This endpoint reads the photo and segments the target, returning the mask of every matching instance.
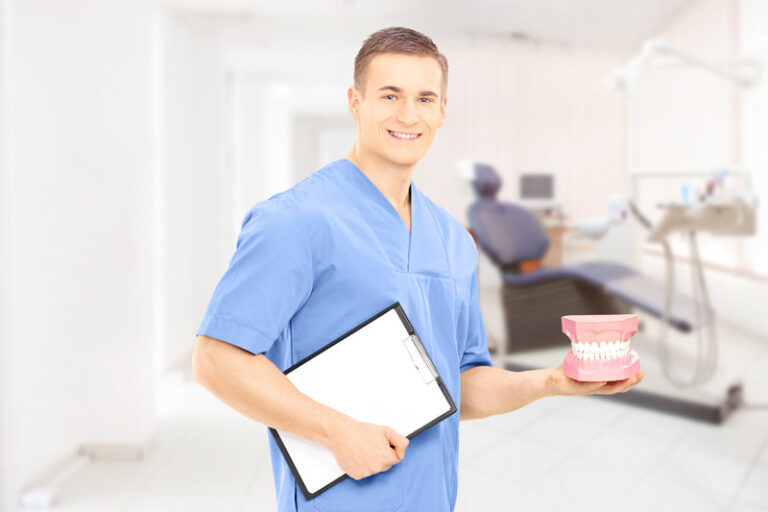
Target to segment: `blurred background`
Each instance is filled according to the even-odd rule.
[[[622,397],[546,398],[511,414],[462,423],[457,511],[530,510],[768,510],[768,229],[764,201],[768,192],[768,2],[761,0],[595,0],[370,2],[359,0],[286,1],[234,0],[0,1],[0,510],[44,508],[74,511],[228,511],[276,509],[266,429],[221,404],[191,377],[191,356],[197,328],[216,284],[229,263],[244,214],[255,203],[285,189],[351,149],[356,127],[345,106],[355,55],[366,36],[382,27],[403,25],[430,35],[449,61],[447,120],[413,177],[419,188],[475,233],[480,250],[480,304],[496,366],[520,369],[558,365],[570,346],[558,323],[563,313],[635,312],[641,325],[632,343],[648,376],[641,386]]]

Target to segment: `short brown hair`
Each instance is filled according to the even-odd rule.
[[[434,42],[426,35],[414,30],[403,27],[390,27],[374,32],[364,42],[356,56],[354,68],[354,84],[360,91],[364,92],[366,70],[369,63],[376,55],[384,53],[392,53],[431,57],[436,59],[442,70],[441,96],[444,96],[447,87],[448,65],[446,57],[440,53]]]

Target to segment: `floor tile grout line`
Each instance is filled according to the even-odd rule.
[[[510,430],[489,425],[483,425],[483,428],[487,428],[503,434],[514,434],[524,427],[545,416],[549,415],[551,411],[546,411],[538,416],[537,416]],[[499,440],[489,443],[476,451],[473,455],[465,455],[463,458],[463,462],[467,462],[468,458],[476,459],[478,455],[486,452],[492,446],[503,441],[500,438]],[[512,414],[516,411],[512,411],[503,414]],[[461,445],[459,445],[459,453],[461,453]],[[493,416],[502,416],[501,414]]]
[[[547,466],[534,477],[539,480],[541,476],[547,474],[552,468],[556,468],[560,461],[555,462]],[[595,437],[601,433],[607,430],[612,427],[614,423],[618,421],[618,418],[611,422],[604,425],[603,428],[595,431]],[[580,446],[571,450],[567,450],[563,458],[567,458],[572,456],[584,447]],[[521,497],[526,495],[537,490],[537,484],[529,486],[529,487],[527,492],[522,493]],[[548,445],[546,446],[552,447],[552,445]]]
[[[145,487],[148,480],[152,476],[147,476],[143,478],[138,478],[130,488],[135,492],[129,495],[126,490],[126,496],[120,510],[128,510],[128,508],[137,498],[139,490]],[[190,435],[191,428],[186,428],[181,438],[175,442],[173,449],[169,449],[165,455],[152,462],[148,462],[148,458],[143,455],[139,460],[129,462],[138,467],[147,463],[155,464],[159,464],[160,462],[170,458],[174,448],[178,448],[184,437]],[[92,466],[104,463],[108,463],[112,461],[102,461],[97,458],[89,461],[87,465]],[[150,453],[157,453],[156,438],[150,446]]]
[[[500,427],[492,425],[483,425],[483,428],[487,428],[500,432],[509,434],[518,433],[518,431],[549,415],[554,412],[548,410],[530,419],[515,427],[510,430]],[[510,414],[514,414],[515,410],[509,412],[493,416],[502,416]]]
[[[159,468],[168,463],[188,438],[193,436],[194,427],[186,427],[182,435],[174,437],[175,442],[169,445],[164,455],[158,457],[152,464]],[[136,488],[141,489],[147,487],[155,475],[149,474],[137,482]],[[131,511],[131,506],[141,497],[138,492],[127,500],[127,505],[124,511]],[[158,452],[158,445],[154,443],[153,449],[156,456]],[[142,463],[148,459],[142,459]]]
[[[637,479],[620,497],[625,498],[645,480],[649,474],[652,474],[654,469],[658,467],[671,453],[670,448],[672,448],[680,442],[688,433],[688,428],[679,435],[668,442],[657,459],[649,464],[646,472]]]
[[[755,466],[762,452],[767,449],[768,443],[768,439],[766,439],[757,452],[759,454],[753,457],[753,462],[739,487],[732,498],[730,507],[736,498],[737,498],[744,481],[748,477],[754,464]],[[673,447],[677,444],[696,427],[696,424],[692,424],[677,437],[668,444],[666,448]],[[628,491],[622,495],[625,497],[639,485],[653,471],[648,471],[643,477],[639,478],[631,488],[627,490]],[[659,466],[660,463],[671,453],[667,451],[657,459],[657,461],[648,468],[651,470]],[[722,457],[733,461],[737,460],[743,462],[743,458],[727,456],[723,455]],[[728,510],[727,507],[722,510]]]
[[[265,465],[269,457],[269,447],[265,447],[267,448],[262,448],[260,456],[260,460],[253,470],[252,475],[250,480],[252,485],[256,481],[256,477],[261,469],[263,465]],[[238,504],[238,510],[244,508],[247,498],[251,490],[251,487],[246,488],[241,497]],[[274,499],[277,499],[276,495]]]
[[[768,437],[763,442],[762,446],[757,450],[750,463],[735,492],[734,493],[726,510],[731,511],[735,505],[737,499],[750,475],[751,475],[758,463],[764,451],[768,451]]]

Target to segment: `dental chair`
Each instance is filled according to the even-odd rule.
[[[502,297],[507,335],[505,350],[507,354],[538,348],[564,344],[559,317],[564,315],[629,313],[635,308],[661,319],[680,332],[688,332],[707,322],[712,315],[712,310],[701,313],[701,305],[681,294],[674,294],[669,309],[665,309],[665,287],[663,283],[642,275],[631,267],[608,261],[596,261],[561,267],[539,267],[529,272],[529,262],[542,260],[549,247],[549,240],[545,229],[532,213],[516,205],[499,201],[495,198],[502,184],[500,175],[488,164],[475,163],[472,184],[477,200],[468,208],[468,220],[480,248],[501,271],[503,282]]]

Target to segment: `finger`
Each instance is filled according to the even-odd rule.
[[[612,394],[618,392],[626,383],[626,379],[621,381],[611,381],[603,383],[604,384],[593,392],[596,394]]]
[[[393,453],[397,458],[398,462],[404,458],[406,447],[402,445],[398,445],[393,447]]]
[[[606,386],[602,392],[604,394],[609,394],[622,393],[627,391],[630,389],[640,381],[642,377],[638,377],[637,374],[635,376],[625,379],[619,381],[615,381]]]
[[[626,391],[640,383],[644,377],[644,373],[643,375],[635,376],[636,377],[632,379],[632,382],[628,384],[624,390],[625,391]]]
[[[579,392],[582,394],[589,394],[597,392],[602,389],[608,384],[604,381],[599,382],[580,382],[580,387]]]
[[[600,394],[614,394],[619,392],[623,392],[626,388],[622,385],[608,385],[600,391]]]
[[[389,427],[384,428],[384,433],[398,458],[398,460],[404,457],[406,448],[409,443],[408,439]]]
[[[638,373],[633,376],[625,381],[622,381],[624,385],[622,387],[618,392],[625,392],[627,391],[639,383],[644,377],[644,373]]]
[[[384,433],[391,445],[393,445],[396,447],[401,447],[405,448],[409,443],[409,439],[399,433],[393,429],[389,427],[385,427]]]
[[[394,465],[398,463],[404,458],[400,456],[397,451],[397,448],[390,445],[392,449],[389,453],[388,452],[386,464],[390,465],[388,466]]]

